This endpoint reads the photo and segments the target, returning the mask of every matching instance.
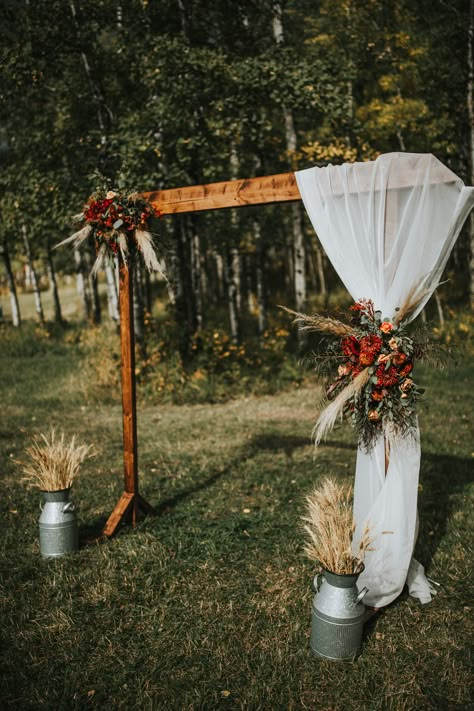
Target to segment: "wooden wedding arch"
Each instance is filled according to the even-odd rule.
[[[120,321],[123,440],[124,478],[124,491],[110,516],[103,530],[105,536],[112,536],[121,522],[129,516],[134,526],[139,511],[146,513],[155,513],[154,508],[139,494],[136,395],[135,366],[135,345],[133,321],[133,295],[131,273],[121,260],[119,272],[119,297]],[[301,199],[294,172],[269,176],[237,180],[143,193],[143,197],[161,211],[163,215],[181,214],[194,212],[274,203],[296,201]]]
[[[129,515],[134,525],[139,509],[146,513],[154,513],[154,508],[140,496],[138,488],[137,430],[133,306],[132,282],[129,271],[122,261],[120,265],[120,310],[122,383],[124,474],[124,492],[103,529],[104,536],[112,536],[122,520]],[[165,215],[180,214],[210,210],[295,201],[301,200],[295,174],[291,172],[281,174],[143,193],[144,197]],[[412,187],[418,180],[416,168],[399,173],[395,172],[388,176],[386,188],[392,190]],[[361,164],[356,185],[349,180],[348,189],[352,192],[368,191],[374,188],[371,163]],[[385,216],[385,246],[395,237],[397,203],[396,197],[388,204]],[[440,164],[431,169],[430,183],[447,183],[456,179],[455,174],[447,173],[444,165]],[[345,189],[341,179],[332,175],[332,190],[342,195]],[[388,469],[389,452],[385,452],[385,471]]]

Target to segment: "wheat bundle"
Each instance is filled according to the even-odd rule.
[[[367,523],[355,550],[353,544],[355,528],[352,510],[353,489],[351,485],[338,483],[331,477],[327,477],[306,497],[307,507],[306,515],[301,518],[304,524],[304,530],[308,536],[304,549],[307,556],[311,559],[319,562],[324,569],[337,574],[355,574],[361,572],[366,552],[373,550],[371,546],[374,539],[371,534],[372,527]]]
[[[57,491],[70,488],[78,474],[80,466],[84,460],[92,456],[92,445],[77,445],[75,436],[67,443],[63,432],[59,438],[52,428],[49,438],[42,433],[39,439],[35,437],[32,445],[25,450],[31,460],[26,463],[21,462],[25,476],[22,480],[31,486],[36,486],[45,491]]]

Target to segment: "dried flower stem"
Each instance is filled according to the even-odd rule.
[[[309,316],[299,312],[296,312],[284,306],[278,306],[295,317],[292,323],[298,324],[299,330],[310,332],[320,332],[342,337],[355,335],[355,331],[350,325],[331,317],[326,317],[316,314]]]

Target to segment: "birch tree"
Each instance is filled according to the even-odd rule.
[[[291,205],[292,217],[292,255],[294,300],[296,311],[304,310],[306,299],[306,259],[301,207],[298,202]],[[290,169],[295,168],[295,157],[297,146],[297,137],[293,112],[284,105],[283,113],[285,128],[286,148]],[[276,44],[281,46],[284,41],[284,35],[280,2],[275,2],[273,8],[273,33]],[[298,330],[298,334],[303,333]]]
[[[0,250],[3,260],[7,277],[7,280],[10,298],[12,318],[12,323],[14,327],[20,327],[21,323],[21,319],[20,310],[14,274],[12,268],[11,260],[7,242],[5,238],[2,244],[0,244]]]
[[[22,224],[21,229],[27,262],[29,269],[30,276],[34,297],[36,313],[39,322],[43,325],[45,321],[40,288],[38,276],[33,257],[27,230],[26,226]]]

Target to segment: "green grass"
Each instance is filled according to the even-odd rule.
[[[42,344],[40,354],[22,354],[4,339],[0,347],[1,565],[2,707],[16,709],[307,709],[323,711],[472,709],[470,655],[473,628],[472,541],[473,494],[471,404],[472,362],[448,373],[421,373],[428,395],[420,416],[423,448],[419,505],[421,526],[417,554],[432,577],[442,583],[438,596],[426,607],[404,594],[368,626],[361,655],[354,663],[340,664],[314,659],[309,650],[313,565],[303,557],[299,522],[304,495],[320,475],[331,472],[348,481],[354,474],[355,450],[348,427],[339,428],[314,461],[310,435],[316,412],[317,386],[310,383],[273,396],[251,396],[216,405],[142,405],[139,410],[139,461],[141,492],[160,514],[142,520],[135,530],[125,526],[112,541],[93,541],[122,492],[121,413],[119,404],[105,406],[85,400],[79,384],[83,360],[75,345]],[[23,489],[16,459],[21,457],[33,434],[48,430],[53,425],[96,445],[97,457],[87,462],[72,495],[80,510],[81,551],[62,560],[42,561],[38,544],[39,493]]]

